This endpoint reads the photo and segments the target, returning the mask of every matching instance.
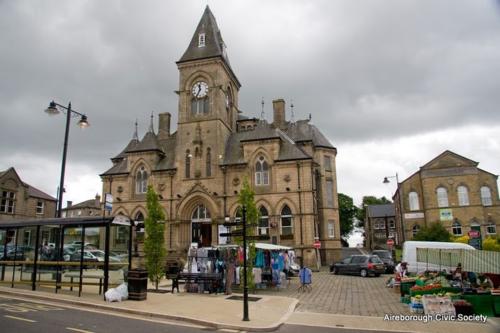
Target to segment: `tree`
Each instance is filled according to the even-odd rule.
[[[452,237],[446,228],[439,222],[434,222],[427,226],[423,226],[416,234],[413,239],[417,241],[428,241],[447,242],[451,241]]]
[[[353,223],[356,216],[358,212],[358,208],[354,204],[352,198],[342,193],[338,193],[339,210],[340,224],[341,236],[346,237],[350,234],[354,226]]]
[[[361,207],[361,208],[357,210],[356,215],[357,220],[358,218],[360,225],[358,226],[363,226],[365,221],[366,213],[366,207],[369,205],[388,204],[393,203],[384,196],[380,198],[378,198],[374,196],[363,196]]]
[[[254,191],[250,187],[247,177],[243,181],[242,188],[238,196],[238,202],[241,206],[246,208],[246,225],[247,223],[246,232],[246,236],[253,236],[255,233],[255,228],[258,224],[259,218],[259,212],[255,203],[254,195],[255,195]],[[256,253],[255,248],[255,242],[253,239],[249,240],[247,238],[247,245],[249,250],[247,260],[247,284],[249,288],[254,288],[254,283],[252,271],[253,267],[253,263],[255,258]],[[238,237],[236,240],[239,245],[242,245],[243,243],[242,237]],[[243,270],[240,270],[241,274],[243,274]]]
[[[147,216],[144,220],[146,237],[144,243],[144,249],[146,260],[146,267],[150,281],[155,283],[155,289],[158,290],[158,286],[161,279],[165,273],[165,263],[166,251],[164,241],[164,233],[165,227],[164,223],[165,217],[163,210],[159,204],[158,197],[152,186],[148,186],[147,195]]]
[[[487,236],[483,241],[482,245],[482,249],[488,251],[493,251],[500,252],[500,238],[498,235],[497,237],[491,236]]]

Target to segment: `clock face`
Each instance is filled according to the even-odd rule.
[[[192,89],[192,93],[194,97],[201,98],[206,96],[208,91],[208,85],[207,83],[202,81],[199,81],[194,84]]]

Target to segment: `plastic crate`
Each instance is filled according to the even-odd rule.
[[[402,282],[400,286],[401,290],[401,295],[410,295],[410,288],[414,286],[415,284],[415,282]]]
[[[414,291],[410,290],[410,294],[411,296],[424,295],[428,295],[437,294],[441,292],[442,288],[434,288],[436,289],[426,290],[418,290]]]

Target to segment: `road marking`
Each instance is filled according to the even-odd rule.
[[[68,327],[65,328],[68,330],[70,330],[83,333],[94,333],[94,332],[86,330],[74,328]]]
[[[34,320],[32,320],[24,318],[7,315],[4,315],[4,317],[18,320],[29,322],[37,322]]]

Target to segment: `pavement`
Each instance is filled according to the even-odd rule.
[[[423,318],[414,319],[393,317],[384,318],[385,314],[400,315],[410,315],[406,307],[399,302],[399,296],[390,289],[384,287],[384,278],[365,278],[349,276],[335,276],[324,271],[313,274],[313,287],[311,292],[298,292],[296,288],[296,279],[292,279],[290,287],[279,290],[259,290],[255,296],[261,298],[255,302],[249,302],[249,312],[250,322],[242,321],[243,304],[241,300],[230,300],[227,295],[180,293],[148,293],[145,301],[128,301],[110,303],[104,301],[102,296],[97,295],[96,291],[88,290],[79,297],[73,292],[63,291],[55,294],[53,290],[40,290],[34,291],[18,288],[0,287],[0,296],[29,300],[46,304],[63,305],[101,312],[185,322],[215,329],[246,331],[273,331],[279,329],[282,324],[364,330],[435,333],[444,331],[463,332],[491,333],[500,331],[500,318],[488,318],[487,323],[478,323],[447,321],[430,321],[425,323]],[[167,290],[168,284],[162,283],[162,287]]]

